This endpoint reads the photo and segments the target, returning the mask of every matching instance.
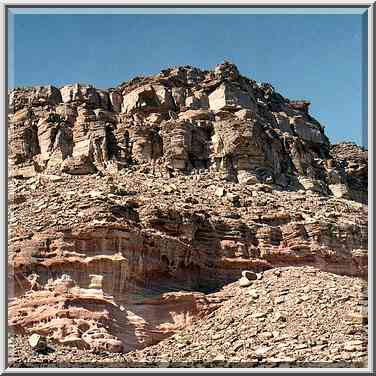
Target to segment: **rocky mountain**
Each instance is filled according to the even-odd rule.
[[[270,84],[257,82],[241,75],[235,65],[225,61],[210,72],[188,66],[168,69],[155,76],[137,77],[114,88],[103,90],[83,84],[15,89],[9,93],[9,245],[8,249],[9,327],[16,335],[37,333],[56,343],[91,351],[125,352],[142,349],[158,342],[225,307],[229,297],[219,289],[238,279],[244,269],[258,273],[280,267],[314,267],[323,272],[367,279],[367,212],[368,160],[367,151],[351,143],[331,145],[322,125],[309,114],[309,101],[288,99],[276,92]]]

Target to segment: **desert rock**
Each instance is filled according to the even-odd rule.
[[[360,297],[361,285],[366,283],[368,270],[368,151],[352,143],[331,144],[321,124],[309,113],[309,101],[284,98],[271,84],[257,82],[241,75],[234,63],[224,62],[209,72],[188,66],[169,68],[154,76],[138,77],[107,90],[84,84],[13,90],[9,96],[9,239],[8,266],[9,326],[16,345],[32,334],[41,335],[74,355],[108,351],[120,359],[162,359],[152,351],[162,351],[166,359],[192,359],[194,353],[200,361],[211,357],[219,362],[244,357],[257,364],[341,359],[344,347],[349,361],[364,361],[364,346],[350,342],[363,340],[365,333],[358,326],[367,322],[366,312],[355,307],[367,304]],[[208,345],[201,340],[206,329],[212,336]],[[293,329],[302,331],[301,337],[294,338]],[[326,326],[325,322],[336,322],[337,328]],[[241,290],[238,279],[248,286]],[[357,296],[345,295],[348,288]],[[59,351],[48,357],[58,357]],[[327,290],[320,287],[323,280]]]

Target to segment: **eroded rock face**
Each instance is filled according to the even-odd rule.
[[[115,352],[126,352],[142,348],[156,343],[172,334],[177,330],[190,325],[195,318],[205,316],[218,306],[218,298],[214,296],[206,298],[203,293],[166,293],[158,297],[145,299],[141,302],[133,301],[129,298],[123,302],[116,302],[112,296],[104,294],[101,283],[92,283],[99,280],[98,276],[92,277],[92,282],[87,288],[79,287],[74,280],[66,275],[56,279],[50,278],[43,288],[39,287],[37,291],[31,291],[9,304],[9,310],[10,318],[9,327],[12,332],[20,334],[25,333],[45,336],[57,343],[67,346],[72,346],[82,349]]]
[[[190,67],[170,68],[153,77],[139,77],[106,91],[79,84],[65,86],[59,90],[53,87],[13,91],[10,96],[12,110],[9,115],[9,266],[10,327],[19,332],[37,333],[58,342],[80,347],[111,351],[129,351],[153,344],[217,307],[218,296],[212,301],[204,294],[239,279],[242,271],[247,270],[254,273],[280,266],[314,266],[324,271],[367,278],[367,152],[352,144],[330,145],[322,127],[309,113],[309,102],[291,101],[281,95],[269,84],[261,84],[242,76],[233,64],[227,62],[208,72]]]
[[[73,154],[73,133],[70,124],[62,119],[57,113],[51,113],[45,118],[41,118],[38,122],[37,126],[38,130],[38,138],[40,149],[40,153],[43,159],[47,159],[52,155],[60,160],[64,160]]]
[[[51,86],[42,86],[30,88],[12,90],[9,95],[9,112],[14,113],[28,106],[35,106],[35,107],[48,105],[55,106],[62,102],[62,97],[61,93],[59,89],[55,87],[50,85]]]
[[[348,189],[349,196],[354,200],[367,203],[368,201],[368,151],[351,143],[344,143],[342,144],[332,145],[331,152],[333,159],[328,161],[327,166],[327,170],[336,177],[339,175],[338,181],[334,181],[333,183],[344,183]],[[345,172],[344,174],[338,173],[338,169]]]
[[[49,150],[60,149],[60,159],[85,156],[102,172],[109,168],[122,169],[152,160],[179,173],[188,174],[200,169],[221,171],[224,177],[239,181],[238,176],[254,175],[261,182],[278,182],[285,188],[300,188],[297,177],[305,177],[321,181],[324,186],[323,192],[330,195],[334,194],[328,185],[345,184],[349,189],[345,196],[365,203],[366,195],[365,179],[361,177],[367,167],[354,168],[354,163],[346,168],[340,161],[328,165],[333,159],[330,154],[330,144],[321,126],[309,113],[309,102],[302,100],[290,100],[277,93],[271,84],[264,83],[260,84],[241,75],[234,64],[227,62],[219,65],[212,71],[203,71],[189,66],[167,69],[155,76],[139,77],[107,91],[83,84],[66,85],[59,90],[53,86],[11,91],[10,138],[12,164],[22,163],[15,176],[31,175],[32,165],[37,163],[39,171],[48,168],[48,159],[53,157],[56,166],[58,156]],[[334,193],[339,195],[337,186]],[[40,163],[41,154],[44,163]]]
[[[174,108],[174,104],[173,99],[169,90],[165,87],[161,85],[148,85],[146,86],[142,86],[130,92],[123,97],[123,105],[122,110],[126,113],[131,113],[141,111],[139,110],[150,112],[160,112],[167,111]]]
[[[172,120],[162,125],[162,133],[164,157],[169,165],[172,169],[185,172],[190,171],[195,168],[206,168],[209,164],[209,153],[208,144],[210,141],[210,131],[207,127],[205,122],[201,125],[194,125],[190,122],[186,120],[180,120],[176,121]]]
[[[121,112],[121,106],[123,101],[123,97],[122,96],[119,92],[115,91],[110,91],[109,94],[109,98],[112,108],[113,111],[117,112]]]
[[[69,85],[65,86],[60,89],[62,100],[62,102],[66,103],[73,102],[84,102],[89,104],[95,107],[100,107],[105,109],[109,109],[109,105],[110,101],[107,92],[97,89],[90,85],[82,85],[78,83],[77,84]]]
[[[210,109],[214,111],[223,110],[233,110],[245,108],[255,110],[256,106],[253,98],[249,92],[243,91],[239,88],[233,85],[225,83],[227,84],[222,84],[209,95],[209,103]]]

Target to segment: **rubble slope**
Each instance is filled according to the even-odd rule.
[[[362,279],[323,272],[316,268],[308,267],[281,267],[259,274],[259,279],[247,287],[240,287],[238,283],[230,284],[214,295],[226,297],[219,307],[203,319],[198,319],[169,338],[145,349],[124,354],[113,354],[88,350],[70,350],[64,346],[57,346],[56,351],[46,355],[35,355],[28,362],[25,353],[32,353],[28,346],[20,346],[22,339],[17,338],[14,347],[14,361],[29,367],[83,367],[95,364],[98,367],[281,367],[366,367],[368,342],[367,285]]]

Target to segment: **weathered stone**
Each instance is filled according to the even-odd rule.
[[[33,349],[38,352],[42,352],[46,350],[47,346],[47,343],[46,338],[38,334],[34,333],[29,338],[29,343],[32,348]]]
[[[111,109],[111,104],[109,96],[109,94],[107,91],[103,90],[96,89],[96,91],[99,97],[99,106],[105,110],[107,111]]]
[[[143,161],[150,160],[154,160],[162,156],[162,140],[159,134],[156,130],[149,127],[141,126],[131,130],[130,136],[133,142],[132,147],[132,154],[136,160]]]
[[[259,183],[259,181],[255,175],[250,173],[246,171],[239,171],[237,175],[237,176],[239,183],[246,185],[254,185],[258,183]]]
[[[65,103],[63,104],[59,104],[55,109],[56,114],[60,115],[61,119],[68,122],[69,124],[73,125],[75,122],[78,115],[76,107],[73,104],[69,103]]]
[[[252,283],[252,281],[247,278],[243,276],[243,277],[240,278],[238,282],[240,287],[247,287],[251,285]]]
[[[49,85],[50,86],[38,86],[33,88],[25,89],[14,89],[9,95],[9,107],[10,113],[15,113],[21,109],[27,107],[40,107],[48,105],[53,106],[57,105],[58,103],[62,102],[62,98],[59,89],[53,86]]]
[[[41,155],[44,159],[54,154],[63,160],[65,159],[73,154],[73,134],[70,125],[63,120],[58,114],[50,113],[47,118],[40,119],[37,125],[38,129],[38,137]]]
[[[240,120],[253,119],[255,118],[255,111],[252,111],[248,109],[242,109],[236,112],[235,111],[235,116],[239,118]]]
[[[242,271],[242,277],[244,277],[248,279],[249,280],[257,280],[257,274],[251,271],[249,271],[245,270],[247,271]]]
[[[293,134],[292,128],[291,126],[289,117],[283,112],[279,112],[281,113],[274,113],[274,116],[278,125],[279,129],[283,132],[285,132],[291,135]]]
[[[191,110],[206,109],[204,110],[209,109],[209,99],[206,93],[202,92],[196,92],[191,96],[187,96],[185,100],[185,107]]]
[[[174,100],[176,106],[177,106],[180,108],[185,106],[186,104],[186,92],[187,90],[183,87],[173,87],[172,90],[172,96]]]
[[[123,102],[123,98],[122,95],[118,92],[114,91],[110,91],[109,94],[109,98],[113,111],[117,112],[121,112],[121,107]]]
[[[218,187],[217,189],[216,187],[215,194],[215,195],[219,197],[223,197],[225,195],[225,191],[223,187]]]
[[[82,101],[86,101],[90,104],[94,106],[101,106],[101,98],[98,92],[93,86],[89,85],[84,85],[77,83],[76,84],[63,86],[60,90],[63,102],[65,103],[69,102]]]
[[[322,144],[326,142],[326,138],[322,132],[318,127],[318,126],[305,120],[303,116],[297,116],[293,118],[292,117],[291,122],[293,127],[298,136],[307,141],[315,143]]]
[[[8,283],[10,287],[9,327],[17,333],[38,333],[60,344],[93,350],[85,353],[129,351],[149,347],[183,329],[193,346],[197,339],[186,332],[193,324],[208,326],[197,338],[208,357],[240,351],[248,361],[256,358],[254,350],[262,340],[273,343],[267,358],[292,356],[301,339],[293,336],[299,333],[321,336],[325,333],[338,344],[327,344],[312,338],[306,348],[299,349],[299,359],[311,359],[325,352],[326,345],[340,354],[351,330],[356,335],[364,333],[365,311],[346,320],[349,307],[366,306],[367,302],[354,290],[368,274],[367,193],[368,154],[366,150],[351,144],[330,145],[320,124],[308,114],[308,104],[288,101],[269,84],[261,84],[240,75],[235,66],[227,62],[212,72],[189,67],[170,68],[155,76],[136,78],[108,91],[84,85],[70,85],[62,89],[64,103],[58,103],[43,92],[38,100],[34,89],[12,90],[9,117],[9,226]],[[173,358],[182,351],[199,356],[200,352],[185,341],[177,347],[172,337],[172,344],[161,342],[165,349],[173,349]],[[219,336],[206,349],[202,333],[213,327],[210,337]],[[339,184],[347,186],[346,200],[340,200],[330,194],[343,188]],[[287,319],[275,322],[277,311]],[[345,318],[330,327],[333,317]],[[256,294],[239,287],[251,285]],[[350,360],[358,351],[346,351]],[[208,109],[208,101],[218,109]],[[188,292],[164,293],[180,289]],[[242,280],[235,282],[243,270]],[[218,292],[206,294],[210,288]],[[274,273],[267,270],[277,267]]]
[[[301,100],[300,101],[294,100],[296,101],[291,101],[289,102],[289,106],[296,110],[304,112],[306,114],[308,114],[309,106],[310,106],[310,102],[309,101]]]
[[[350,198],[350,193],[346,185],[344,184],[331,184],[333,185],[329,185],[329,189],[336,198]]]
[[[50,86],[43,86],[37,87],[34,95],[34,99],[36,99],[40,101],[42,100],[49,104],[55,105],[61,103],[62,101],[62,97],[59,89],[53,86],[49,85]]]
[[[64,161],[61,165],[61,171],[72,175],[81,175],[92,174],[97,172],[97,169],[93,163],[88,157],[82,156],[83,157],[75,158],[69,158]]]
[[[368,322],[368,315],[367,313],[357,312],[351,312],[347,314],[346,313],[345,320],[348,322],[350,322],[354,324],[367,324]]]
[[[252,110],[255,110],[255,104],[249,94],[232,85],[228,84],[223,84],[209,95],[209,103],[210,109],[214,111],[223,110],[231,110],[244,108]]]
[[[344,344],[344,350],[347,351],[362,351],[364,348],[365,347],[363,341],[355,340],[353,341],[349,341]]]
[[[299,177],[298,179],[300,184],[304,187],[304,189],[309,191],[316,192],[322,194],[327,194],[327,189],[324,183],[318,180],[303,177]]]
[[[19,165],[12,167],[12,168],[9,174],[9,177],[14,178],[30,178],[36,176],[37,174],[34,164],[29,164],[27,165]]]
[[[127,94],[123,95],[123,100],[122,111],[126,113],[130,113],[139,111],[156,112],[162,112],[174,109],[174,102],[171,93],[164,86],[160,85],[147,85],[134,90]]]
[[[182,114],[178,117],[182,119],[193,120],[214,120],[214,117],[211,111],[203,109],[198,109],[200,110],[189,110],[182,113],[180,113]]]
[[[234,63],[233,65],[230,61],[225,61],[225,62],[216,66],[214,70],[214,75],[221,79],[226,79],[234,81],[238,80],[240,76],[238,69]]]

